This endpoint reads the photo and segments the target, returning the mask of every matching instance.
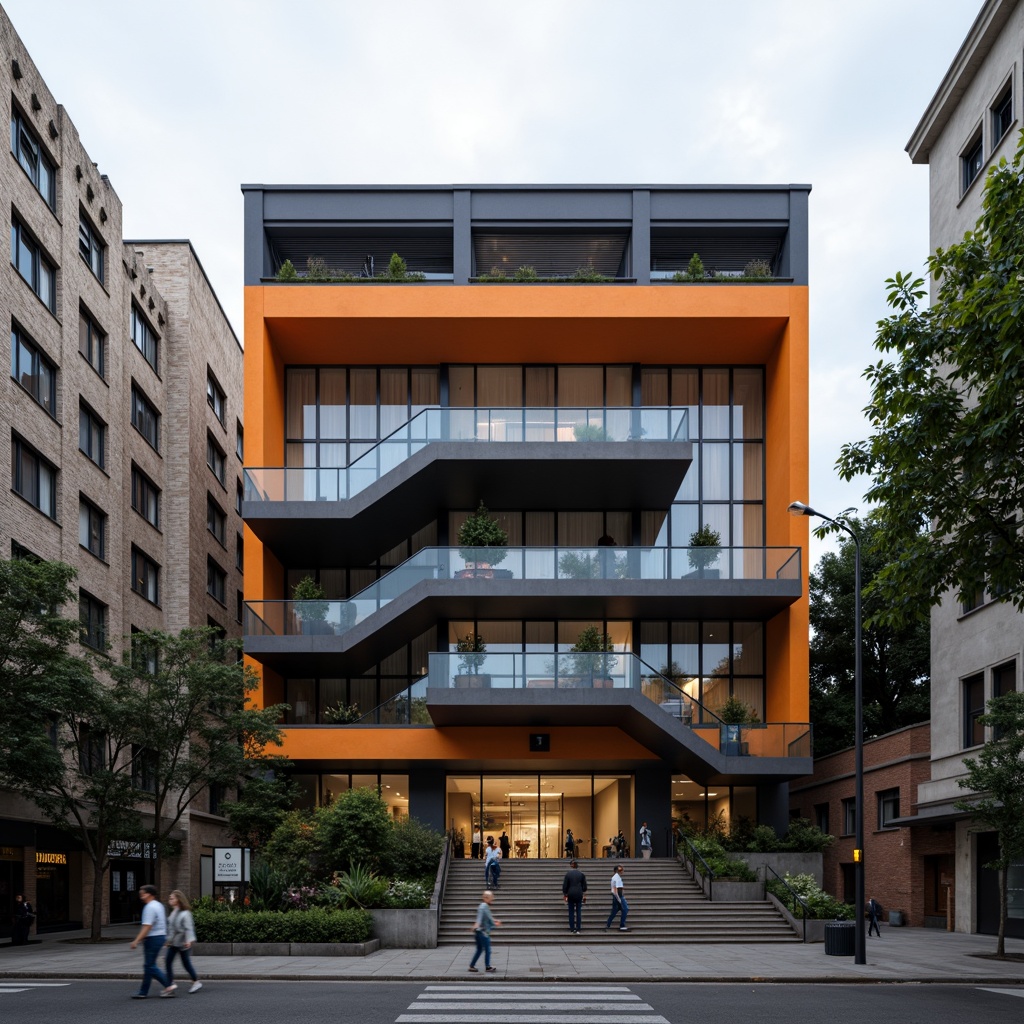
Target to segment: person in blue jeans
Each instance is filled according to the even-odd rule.
[[[485,886],[494,889],[500,888],[499,882],[501,871],[501,854],[500,849],[495,843],[493,836],[487,838],[485,857]]]
[[[610,889],[612,900],[611,910],[605,926],[606,931],[610,929],[616,916],[621,914],[619,931],[626,932],[630,930],[626,925],[626,921],[629,909],[624,893],[624,884],[622,879],[623,865],[617,865],[610,881]]]
[[[143,976],[139,991],[130,998],[136,999],[147,999],[152,979],[156,980],[163,986],[162,997],[172,996],[176,987],[157,966],[157,958],[167,939],[166,913],[162,904],[156,898],[156,886],[146,884],[140,887],[139,895],[144,905],[142,914],[140,931],[130,945],[131,950],[137,948],[140,942],[143,944],[144,960]]]
[[[497,969],[491,965],[491,942],[490,933],[493,928],[501,926],[501,921],[494,918],[489,905],[494,901],[494,893],[486,889],[482,894],[482,900],[477,909],[477,914],[474,930],[476,949],[468,968],[469,972],[477,973],[478,969],[475,965],[483,952],[485,959],[485,972],[493,972]]]

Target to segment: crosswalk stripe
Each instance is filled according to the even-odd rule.
[[[527,1000],[577,1000],[589,995],[604,1001],[639,1001],[640,996],[630,993],[606,993],[597,988],[592,988],[586,991],[566,992],[559,985],[556,991],[552,986],[534,987],[528,991],[516,991],[511,998]],[[457,990],[450,989],[440,992],[424,992],[419,995],[418,999],[427,1001],[443,999],[457,999],[470,1000],[479,999],[480,995],[479,991],[462,991],[461,987]],[[484,988],[490,989],[489,985]]]
[[[485,1012],[474,1014],[402,1014],[396,1020],[396,1024],[639,1024],[670,1024],[663,1016],[657,1015],[640,1017],[628,1014],[599,1014],[588,1012],[578,1014],[561,1012],[549,1014],[498,1014]]]
[[[979,990],[998,994],[1002,994],[1024,998],[1024,992],[1018,989],[1000,988],[980,988]]]
[[[577,1001],[565,1003],[555,1001],[532,1003],[523,1008],[530,1011],[541,1010],[554,1010],[577,1011],[586,1010],[635,1013],[644,1012],[654,1012],[653,1007],[645,1003],[638,1003],[625,1006],[618,1004],[596,1000],[592,1001]],[[431,1012],[438,1010],[459,1010],[466,1009],[466,1004],[461,1002],[430,1003],[429,1008]],[[406,1009],[413,1010],[421,1010],[427,1008],[423,1003],[413,1003]],[[515,1008],[508,1005],[507,1001],[503,1001],[502,1006],[507,1009]]]
[[[0,987],[8,987],[12,985],[16,985],[23,988],[41,988],[68,987],[71,983],[50,983],[26,981],[19,981],[15,982],[0,982]]]
[[[13,988],[5,986],[0,988],[0,995],[22,993],[20,992],[30,991],[26,988]]]
[[[537,983],[526,985],[519,983],[488,983],[484,982],[472,983],[459,982],[454,984],[437,984],[425,986],[425,992],[439,991],[450,992],[455,990],[460,991],[504,991],[519,992],[536,991]],[[625,993],[630,991],[627,986],[619,986],[589,983],[585,984],[564,984],[558,983],[558,991]]]

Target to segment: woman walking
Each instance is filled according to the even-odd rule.
[[[494,918],[489,906],[494,901],[494,893],[486,889],[482,894],[482,900],[477,909],[477,915],[474,930],[476,949],[468,969],[472,973],[478,973],[476,965],[481,953],[485,953],[485,972],[493,972],[497,969],[491,965],[491,942],[490,933],[493,928],[501,926],[501,921]]]
[[[167,924],[167,935],[165,969],[168,985],[173,987],[173,962],[176,955],[180,955],[183,966],[193,982],[189,992],[196,993],[203,987],[191,962],[191,946],[196,940],[193,917],[189,900],[180,890],[173,890],[167,899],[171,909]]]

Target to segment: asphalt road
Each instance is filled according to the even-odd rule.
[[[482,976],[452,983],[280,982],[212,981],[191,997],[183,985],[175,999],[158,999],[156,985],[146,1003],[128,999],[137,986],[125,981],[3,981],[0,985],[0,1019],[7,1024],[110,1024],[155,1020],[165,1022],[214,1021],[218,1024],[281,1024],[288,1021],[316,1024],[355,1021],[359,1024],[667,1024],[736,1024],[739,1020],[766,1024],[856,1024],[892,1020],[904,1024],[940,1024],[952,1020],[978,1020],[990,1024],[1018,1024],[1024,1017],[1024,987],[984,987],[973,985],[920,985],[630,984],[508,983]]]

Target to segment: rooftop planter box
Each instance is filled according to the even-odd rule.
[[[307,261],[306,271],[300,274],[289,259],[285,260],[272,280],[281,283],[332,283],[377,284],[414,283],[425,282],[425,274],[409,271],[405,260],[397,253],[393,252],[387,271],[380,275],[360,275],[329,267],[321,257],[310,257]]]

